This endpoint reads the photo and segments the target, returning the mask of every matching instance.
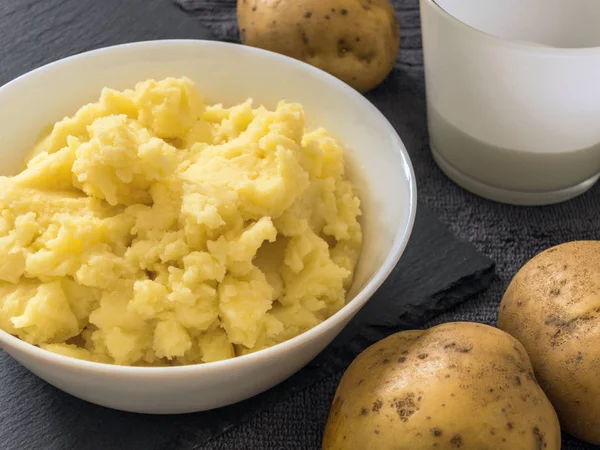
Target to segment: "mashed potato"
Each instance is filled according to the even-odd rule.
[[[305,332],[343,307],[362,242],[359,200],[344,173],[343,148],[323,129],[305,133],[303,108],[298,104],[280,102],[274,111],[254,106],[251,100],[231,108],[205,104],[188,78],[160,80],[148,80],[125,92],[104,89],[98,102],[86,105],[73,116],[56,123],[51,133],[36,145],[25,170],[14,177],[0,177],[0,327],[7,332],[50,351],[82,359],[125,365],[177,365],[216,361],[263,349]]]

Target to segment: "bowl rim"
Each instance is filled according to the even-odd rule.
[[[353,97],[371,115],[383,122],[394,142],[394,146],[402,157],[402,169],[409,182],[408,211],[408,220],[397,228],[393,243],[383,263],[350,301],[334,314],[314,327],[286,341],[256,352],[220,361],[187,365],[162,367],[126,366],[83,360],[55,353],[26,342],[0,329],[0,346],[8,345],[31,357],[53,365],[84,371],[92,371],[100,374],[151,378],[169,376],[180,376],[216,373],[222,370],[235,370],[244,365],[260,364],[276,358],[281,354],[306,344],[328,329],[350,319],[380,287],[397,264],[407,245],[415,222],[417,203],[417,188],[414,170],[406,148],[401,138],[388,120],[370,101],[344,82],[324,71],[301,61],[273,52],[239,44],[208,40],[182,39],[165,39],[140,41],[104,47],[72,55],[46,64],[23,74],[0,87],[0,92],[14,87],[28,77],[76,60],[85,60],[102,54],[137,49],[150,49],[157,46],[207,46],[238,47],[243,51],[279,60],[283,63],[295,65],[301,70],[311,72],[321,78],[324,82],[335,85],[345,95]]]

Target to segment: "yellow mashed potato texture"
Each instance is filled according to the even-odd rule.
[[[76,114],[55,124],[51,132],[37,143],[24,171],[13,177],[0,177],[0,327],[25,341],[54,352],[86,360],[123,365],[160,366],[212,362],[260,350],[298,335],[328,318],[345,304],[345,298],[361,248],[360,204],[351,183],[346,179],[343,149],[325,130],[306,131],[302,105],[282,102],[272,111],[248,101],[230,108],[207,104],[187,77],[145,81],[124,92],[104,88],[98,102],[83,106]]]

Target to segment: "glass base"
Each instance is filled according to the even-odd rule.
[[[455,183],[474,194],[487,199],[501,203],[524,206],[537,206],[554,204],[566,201],[576,197],[582,194],[591,188],[600,178],[600,174],[596,175],[581,183],[569,188],[548,192],[525,192],[513,191],[495,187],[485,184],[472,178],[457,170],[432,147],[431,148],[434,159],[442,171]]]

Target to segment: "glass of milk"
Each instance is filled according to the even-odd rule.
[[[500,202],[525,205],[551,204],[572,198],[588,190],[600,178],[600,0],[420,0],[426,79],[430,144],[436,163],[455,182],[475,194]]]

